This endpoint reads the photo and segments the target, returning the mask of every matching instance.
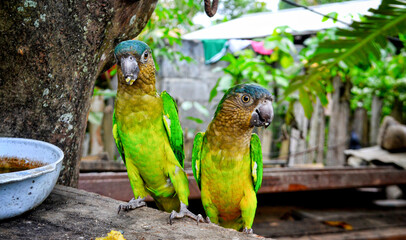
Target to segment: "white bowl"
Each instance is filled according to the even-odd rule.
[[[38,161],[47,165],[40,167],[22,171],[0,174],[0,220],[17,216],[39,205],[48,197],[55,185],[60,172],[64,155],[61,149],[49,143],[37,140],[17,138],[0,138],[0,157],[15,157]]]

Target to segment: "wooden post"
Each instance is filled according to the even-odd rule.
[[[107,153],[110,160],[115,159],[115,155],[116,156],[118,157],[116,144],[113,136],[112,129],[113,121],[112,123],[113,111],[113,99],[109,99],[108,101],[108,105],[104,108],[104,113],[102,125],[102,136],[104,145],[104,149]]]
[[[308,163],[307,160],[307,153],[303,153],[306,149],[306,140],[308,124],[308,120],[305,115],[302,107],[299,101],[294,103],[294,114],[298,129],[292,127],[291,133],[289,150],[290,152],[289,162],[289,166],[304,164]]]
[[[368,141],[368,117],[366,109],[362,107],[358,107],[355,111],[352,129],[358,136],[360,140],[361,146],[364,147],[368,146],[369,142]]]
[[[314,106],[314,111],[311,120],[310,132],[309,137],[309,144],[308,148],[314,148],[314,151],[309,152],[309,160],[308,158],[309,163],[323,163],[324,148],[325,122],[324,109],[319,99],[318,98]]]
[[[105,149],[108,155],[110,160],[120,159],[121,157],[116,146],[112,131],[112,124],[113,126],[112,118],[114,110],[114,98],[111,98],[107,100],[107,105],[104,110],[103,127],[103,141],[105,145]],[[118,84],[117,74],[110,79],[109,84],[111,89],[113,90],[117,90]]]
[[[270,129],[258,128],[258,136],[260,137],[262,150],[263,159],[266,160],[270,160],[271,147],[272,141],[272,132]]]
[[[288,162],[289,155],[290,137],[287,130],[286,124],[282,124],[280,130],[281,128],[281,136],[280,138],[282,142],[281,141],[281,146],[279,152],[278,159],[282,160],[286,160],[284,161]]]
[[[90,137],[90,155],[96,155],[102,152],[103,152],[104,148],[102,139],[101,130],[101,122],[102,124],[101,120],[100,123],[95,123],[89,122],[89,127],[88,125]],[[98,118],[102,119],[102,114],[103,116],[105,106],[103,98],[103,96],[93,96],[91,100],[90,112],[96,115],[97,115]]]
[[[332,98],[332,108],[330,118],[328,140],[328,147],[326,163],[327,166],[342,166],[345,162],[344,150],[347,148],[348,142],[348,128],[350,108],[349,107],[349,96],[351,85],[348,79],[345,84],[342,82],[341,78],[337,76],[333,80],[334,92]]]
[[[370,131],[370,142],[369,140],[370,145],[375,145],[377,144],[377,140],[379,129],[383,103],[382,99],[375,95],[374,94],[372,101],[371,112]]]

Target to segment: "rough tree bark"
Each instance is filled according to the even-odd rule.
[[[147,22],[155,8],[157,0],[140,0],[136,1],[112,0],[88,1],[67,1],[23,0],[21,1],[1,1],[0,6],[0,70],[0,136],[31,138],[49,142],[61,147],[65,154],[63,168],[58,183],[70,186],[77,186],[81,142],[85,133],[87,115],[96,77],[104,70],[112,65],[114,47],[121,41],[133,38],[139,34]]]

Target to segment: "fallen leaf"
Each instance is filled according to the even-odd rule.
[[[342,229],[349,230],[353,230],[353,227],[349,224],[343,221],[323,221],[323,223],[330,226],[344,228]]]

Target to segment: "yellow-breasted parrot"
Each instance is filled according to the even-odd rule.
[[[153,197],[158,208],[171,213],[169,221],[172,224],[172,219],[188,216],[198,221],[203,221],[200,215],[196,216],[187,209],[189,192],[187,176],[183,168],[184,157],[183,134],[178,115],[177,105],[172,97],[166,92],[158,93],[155,86],[155,67],[150,47],[144,41],[130,40],[119,43],[116,47],[114,52],[117,63],[118,87],[113,118],[113,133],[117,147],[126,166],[130,183],[135,197],[127,204],[119,205],[119,210],[129,210],[146,205],[144,201],[148,194]]]
[[[252,84],[240,84],[229,89],[219,103],[213,119],[204,133],[200,132],[195,136],[192,155],[192,165],[194,176],[201,190],[201,198],[204,209],[211,222],[215,223],[227,228],[231,228],[248,233],[252,233],[252,227],[257,205],[256,193],[261,186],[263,170],[261,145],[258,135],[252,133],[254,127],[264,126],[268,127],[273,118],[272,96],[265,88]]]

